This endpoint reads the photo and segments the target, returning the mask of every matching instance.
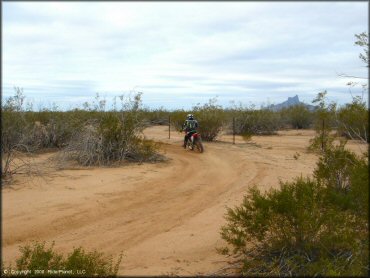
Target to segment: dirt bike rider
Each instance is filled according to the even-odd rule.
[[[192,114],[188,114],[186,119],[182,127],[182,131],[184,131],[185,129],[186,134],[185,134],[183,147],[186,148],[187,142],[191,137],[195,132],[196,134],[196,128],[198,128],[198,122],[195,120],[193,115]]]

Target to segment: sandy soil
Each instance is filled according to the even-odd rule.
[[[19,254],[18,247],[33,240],[55,241],[55,248],[62,252],[68,252],[74,247],[82,246],[89,250],[94,248],[117,257],[122,250],[124,258],[119,271],[119,275],[203,275],[222,274],[223,268],[227,265],[226,258],[216,253],[216,248],[225,246],[219,235],[220,227],[225,223],[224,216],[226,207],[232,207],[240,203],[248,187],[255,184],[264,189],[278,186],[279,180],[286,181],[300,175],[310,175],[315,167],[316,156],[306,152],[308,141],[314,135],[313,131],[283,131],[274,136],[253,137],[251,141],[246,142],[238,136],[235,145],[231,144],[233,138],[229,135],[221,136],[218,142],[204,143],[205,152],[201,154],[181,149],[182,134],[171,132],[171,139],[167,139],[169,130],[164,126],[155,126],[145,130],[145,136],[163,142],[162,151],[169,161],[153,164],[134,164],[113,168],[94,168],[58,170],[51,159],[56,153],[48,153],[37,156],[34,161],[43,174],[32,178],[19,177],[13,187],[2,188],[2,225],[3,231],[2,244],[3,260],[14,264],[14,260]],[[349,142],[349,147],[355,151],[359,150],[355,142]],[[298,159],[293,158],[295,154],[299,154]]]

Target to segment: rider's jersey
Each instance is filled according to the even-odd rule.
[[[184,123],[182,128],[187,132],[196,132],[196,128],[198,127],[198,122],[195,120],[186,120]]]

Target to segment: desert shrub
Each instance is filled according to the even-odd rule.
[[[29,112],[27,113],[32,114],[32,120],[33,121],[29,120],[34,126],[35,135],[39,134],[40,129],[42,129],[44,134],[43,139],[39,144],[37,140],[35,140],[31,136],[31,141],[33,145],[37,145],[39,149],[40,148],[51,148],[55,147],[60,148],[64,147],[68,143],[72,136],[74,132],[82,127],[86,121],[97,116],[98,112],[92,112],[75,109],[75,110],[63,112],[61,111],[49,111]]]
[[[176,110],[171,112],[170,116],[171,126],[176,129],[174,130],[180,131],[182,130],[182,126],[184,123],[186,119],[187,114],[191,113],[190,111],[180,110]]]
[[[242,273],[246,275],[266,274],[279,275],[287,273],[295,268],[289,261],[293,256],[298,256],[304,252],[305,246],[313,246],[312,240],[316,238],[319,224],[321,219],[320,212],[314,203],[322,203],[320,195],[321,188],[313,181],[300,178],[292,183],[282,183],[280,190],[272,190],[263,195],[256,187],[250,189],[241,206],[232,209],[228,209],[226,218],[229,223],[222,228],[221,234],[223,239],[233,246],[232,254],[233,253],[243,257]]]
[[[142,111],[143,112],[145,121],[149,123],[151,125],[168,125],[168,122],[170,113],[167,111],[162,107],[161,108],[155,109],[151,109],[147,108]]]
[[[355,164],[352,168],[352,170],[349,174],[350,186],[349,190],[346,193],[351,201],[350,208],[357,214],[366,222],[363,224],[367,225],[367,221],[369,218],[369,183],[368,185],[369,180],[369,176],[368,167],[367,158],[361,160],[357,160]]]
[[[307,107],[302,104],[303,105],[296,105],[291,107],[285,108],[280,112],[282,120],[283,123],[295,129],[305,129],[310,127],[313,121],[313,117],[312,113]]]
[[[158,146],[152,142],[143,139],[141,133],[144,127],[143,117],[140,109],[141,101],[140,94],[136,94],[133,99],[129,98],[125,103],[122,103],[122,110],[118,113],[113,111],[109,112],[101,112],[97,117],[86,122],[84,126],[73,135],[68,145],[64,150],[64,155],[68,158],[72,158],[82,165],[86,166],[95,165],[109,165],[115,162],[120,162],[126,160],[140,161],[157,159],[159,157],[156,151]]]
[[[87,252],[81,247],[74,249],[67,257],[64,262],[64,266],[66,270],[73,270],[75,274],[77,271],[82,269],[85,270],[85,275],[109,276],[113,276],[117,275],[122,258],[122,253],[114,264],[112,256],[108,257],[104,256],[104,254],[95,250],[93,251]]]
[[[335,138],[331,133],[334,127],[336,129],[336,123],[335,119],[336,111],[336,104],[332,103],[328,104],[326,96],[328,92],[324,91],[317,94],[317,97],[313,101],[313,103],[318,103],[318,107],[314,114],[314,121],[313,123],[316,134],[314,138],[310,139],[310,144],[308,148],[309,150],[314,151],[324,152],[328,145],[331,145]]]
[[[8,111],[4,109],[2,112],[2,130],[1,143],[2,153],[6,153],[10,151],[14,146],[24,143],[24,131],[30,128],[28,124],[24,119],[22,112]]]
[[[29,129],[29,125],[26,120],[23,105],[25,97],[23,94],[23,90],[19,88],[15,88],[15,95],[6,99],[5,103],[2,108],[1,123],[2,131],[1,142],[1,146],[2,154],[10,151],[16,146],[24,143],[24,131]]]
[[[345,150],[344,145],[336,146],[330,143],[321,155],[315,171],[313,178],[297,178],[292,182],[280,182],[280,189],[272,189],[263,193],[255,187],[250,189],[242,204],[233,209],[229,208],[226,215],[227,224],[221,228],[221,236],[230,245],[221,251],[225,254],[235,254],[241,263],[240,270],[243,275],[301,275],[317,276],[326,275],[364,276],[369,272],[368,249],[368,203],[369,193],[368,186],[369,178],[367,157],[359,157],[349,151]]]
[[[62,269],[63,263],[63,256],[57,253],[53,249],[54,243],[48,248],[45,247],[45,242],[35,242],[31,245],[26,245],[19,248],[21,255],[16,261],[16,265],[17,269],[21,270],[26,269],[33,270],[44,269],[42,270],[53,269]]]
[[[193,114],[199,125],[198,130],[201,135],[203,140],[208,141],[214,141],[221,131],[226,121],[225,117],[225,113],[221,106],[217,104],[217,99],[213,98],[206,103],[202,105],[199,104],[194,106],[191,111],[181,110],[172,111],[170,115],[171,119],[171,124],[177,131],[181,131],[184,123],[188,114]]]
[[[120,254],[116,262],[114,264],[112,256],[107,256],[102,253],[95,250],[90,252],[86,251],[81,247],[72,249],[74,250],[65,257],[54,250],[54,242],[47,248],[45,242],[40,242],[36,241],[31,244],[24,245],[19,248],[21,255],[16,260],[16,270],[30,270],[34,274],[36,270],[44,270],[49,277],[53,275],[46,272],[49,270],[58,270],[73,271],[73,274],[68,274],[72,276],[78,276],[77,271],[84,271],[83,276],[116,276],[122,259],[122,254]],[[8,269],[12,269],[11,265]]]
[[[91,116],[91,112],[78,110],[65,112],[43,109],[40,111],[32,111],[24,108],[25,97],[21,88],[15,88],[15,95],[6,99],[5,103],[2,108],[2,151],[6,153],[15,146],[22,145],[21,151],[25,151],[27,145],[27,151],[33,152],[43,148],[57,147],[60,148],[66,145],[74,131],[82,126],[83,123]]]
[[[337,145],[331,144],[319,158],[317,165],[314,171],[314,175],[315,179],[326,187],[328,192],[327,196],[330,198],[329,202],[336,205],[340,209],[351,209],[354,214],[363,216],[361,217],[367,220],[368,210],[368,202],[369,190],[368,183],[369,179],[368,166],[368,154],[366,153],[361,157],[350,151],[345,148],[346,140]]]
[[[368,114],[369,112],[366,106],[366,102],[359,97],[355,97],[352,102],[347,104],[339,109],[337,116],[338,126],[338,132],[340,136],[343,136],[349,139],[356,139],[361,140],[368,143],[370,142],[369,133],[368,135],[369,129]]]
[[[160,143],[156,142],[152,140],[144,139],[137,139],[136,143],[131,145],[131,149],[127,152],[126,159],[132,161],[140,162],[149,161],[161,160],[162,158],[157,152],[160,147],[161,147]]]
[[[214,98],[209,100],[209,102],[202,105],[197,105],[193,107],[194,115],[196,120],[198,121],[199,125],[198,131],[199,131],[201,135],[203,140],[208,141],[214,141],[221,131],[225,123],[225,114],[221,106],[217,104],[217,99]]]
[[[2,185],[9,184],[12,180],[13,176],[21,172],[30,172],[30,162],[26,156],[24,159],[19,159],[16,161],[15,157],[21,153],[29,153],[33,151],[32,146],[28,144],[27,139],[29,135],[31,128],[30,124],[26,120],[24,108],[24,99],[23,90],[19,88],[15,88],[15,95],[7,99],[2,107],[1,124],[1,154],[2,160],[1,167]]]
[[[324,182],[326,186],[331,186],[339,190],[348,190],[351,186],[350,174],[354,171],[353,170],[359,162],[355,154],[345,149],[345,141],[342,141],[339,146],[332,145],[327,147],[327,149],[324,154],[320,157],[316,168],[314,174],[319,181]]]
[[[267,109],[255,110],[251,110],[247,109],[239,112],[235,124],[235,130],[236,134],[245,135],[268,135],[275,134],[279,128],[281,124],[280,123],[280,114],[276,112]]]

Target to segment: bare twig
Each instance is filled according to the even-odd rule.
[[[367,80],[367,78],[363,77],[361,77],[349,75],[342,73],[337,73],[339,76],[344,77],[352,78],[359,79]]]

